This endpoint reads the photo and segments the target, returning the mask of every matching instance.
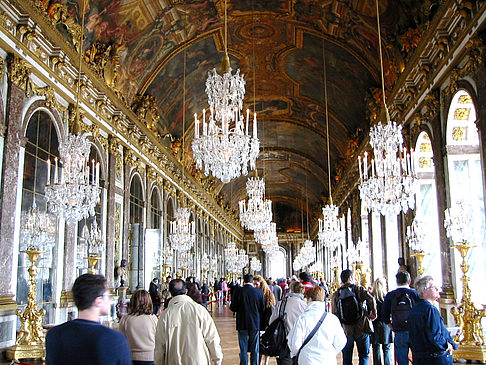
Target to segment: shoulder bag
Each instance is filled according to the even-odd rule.
[[[309,334],[299,349],[299,350],[296,356],[292,358],[292,364],[294,365],[298,365],[298,358],[303,347],[310,341],[317,331],[321,325],[327,314],[327,312],[325,309],[324,312],[322,316],[314,328]]]

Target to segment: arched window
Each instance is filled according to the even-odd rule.
[[[415,215],[422,223],[425,235],[423,251],[428,254],[423,261],[423,267],[426,269],[424,275],[431,275],[434,279],[438,286],[442,285],[441,257],[440,253],[439,228],[438,215],[437,192],[436,188],[432,146],[429,135],[425,132],[421,132],[417,140],[415,150],[415,163],[417,175],[419,182],[419,187],[416,198],[416,208]]]
[[[55,157],[59,158],[59,145],[57,133],[51,118],[45,111],[36,111],[29,120],[26,131],[27,142],[25,148],[21,211],[26,213],[35,201],[39,211],[46,212],[47,206],[45,196],[45,187],[47,179],[47,168],[46,163],[47,159],[53,161]],[[38,263],[37,286],[37,301],[47,311],[42,323],[55,323],[55,312],[54,308],[55,296],[54,290],[56,279],[56,269],[57,245],[55,245],[40,256]],[[29,276],[28,271],[30,263],[25,253],[19,253],[18,260],[17,283],[16,301],[22,308],[27,302]],[[56,232],[52,237],[57,238],[57,223],[54,217],[54,224]]]
[[[143,275],[144,259],[143,255],[144,251],[143,235],[144,213],[144,202],[142,184],[140,177],[136,174],[132,180],[130,187],[130,203],[129,212],[130,228],[129,249],[130,255],[129,262],[131,267],[129,280],[129,284],[132,291],[138,287],[142,288],[144,279]]]
[[[279,246],[279,248],[274,255],[267,256],[268,264],[267,276],[275,280],[279,278],[287,278],[286,265],[286,253],[283,248]]]
[[[160,207],[160,203],[159,192],[157,188],[153,188],[150,200],[151,201],[150,212],[150,228],[155,229],[161,229],[162,225],[162,211]]]
[[[482,303],[486,302],[486,292],[482,289],[486,275],[484,260],[486,256],[486,239],[483,185],[480,156],[479,137],[475,123],[476,119],[476,109],[471,97],[465,90],[460,90],[454,95],[449,111],[447,122],[447,136],[446,141],[450,194],[450,201],[452,205],[458,201],[462,201],[466,210],[470,213],[472,220],[466,239],[477,247],[471,249],[468,261],[470,268],[468,274],[471,279],[470,284],[472,295],[472,300]],[[458,290],[456,295],[460,298],[462,294],[462,283],[460,279],[462,275],[459,265],[461,260],[456,250],[454,250],[455,272],[455,286]]]

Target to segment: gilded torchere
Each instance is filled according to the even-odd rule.
[[[458,307],[453,307],[451,311],[457,324],[461,329],[459,333],[454,339],[459,345],[459,349],[453,353],[455,359],[477,360],[482,362],[486,362],[486,349],[481,322],[481,318],[486,317],[486,308],[481,309],[477,309],[474,305],[471,299],[471,291],[468,284],[470,279],[467,274],[470,267],[466,259],[468,251],[475,246],[464,242],[451,246],[458,250],[462,258],[461,268],[463,273],[462,281],[463,283],[463,293],[461,302]]]
[[[36,278],[38,271],[37,262],[40,254],[44,252],[36,249],[29,249],[20,252],[28,255],[31,264],[28,270],[30,278],[27,304],[25,310],[17,309],[16,312],[20,319],[21,324],[18,336],[15,345],[11,347],[7,350],[7,358],[12,360],[17,364],[19,359],[45,359],[45,337],[42,325],[42,319],[46,312],[44,308],[38,309],[36,285],[38,284]]]

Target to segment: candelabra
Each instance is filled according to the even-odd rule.
[[[429,255],[424,250],[425,233],[423,229],[422,221],[416,216],[413,221],[411,225],[407,227],[406,234],[407,238],[409,242],[409,246],[414,252],[410,255],[416,258],[418,264],[418,268],[417,270],[420,276],[424,274],[425,269],[422,265],[423,260],[426,255]]]
[[[486,316],[486,308],[480,309],[476,308],[471,299],[471,291],[469,287],[469,282],[470,278],[467,274],[470,266],[467,262],[467,255],[470,249],[477,246],[468,243],[465,239],[465,231],[469,225],[471,218],[466,212],[460,202],[457,205],[446,210],[444,224],[447,234],[455,244],[450,246],[456,248],[459,252],[462,258],[461,268],[463,275],[461,279],[463,284],[462,297],[461,303],[457,307],[453,307],[451,312],[454,317],[457,326],[461,329],[455,338],[459,345],[459,349],[454,352],[454,358],[458,359],[475,360],[482,362],[486,362],[486,347],[481,323],[481,319]]]
[[[333,270],[333,279],[329,289],[330,291],[330,295],[332,298],[333,293],[337,291],[338,290],[340,286],[339,281],[339,268],[337,267],[333,267],[332,272]]]
[[[46,312],[44,308],[38,309],[36,286],[37,282],[36,278],[38,271],[37,263],[39,256],[43,251],[32,248],[20,252],[27,254],[31,264],[28,271],[30,275],[27,305],[23,313],[21,309],[16,309],[16,313],[20,320],[21,324],[18,337],[17,336],[16,344],[7,350],[7,357],[16,362],[20,359],[32,358],[35,359],[45,359],[45,338],[42,326],[42,319]]]
[[[96,218],[91,225],[89,232],[85,236],[88,246],[88,256],[84,258],[87,259],[89,267],[88,272],[91,274],[96,274],[96,266],[98,262],[102,259],[101,255],[103,250],[103,239],[101,229],[98,227]]]

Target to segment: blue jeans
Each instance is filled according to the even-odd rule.
[[[380,346],[382,347],[383,353],[383,365],[391,365],[390,354],[390,352],[391,344],[373,344],[373,364],[376,365],[380,365],[382,364],[381,359],[381,355]]]
[[[394,343],[395,351],[395,358],[398,365],[408,365],[409,362],[408,357],[410,345],[409,340],[409,335],[408,331],[400,331],[395,333]]]
[[[252,353],[251,354],[251,365],[257,365],[259,360],[259,330],[238,330],[238,338],[240,350],[240,365],[247,365],[248,361],[248,352]]]
[[[434,357],[422,357],[414,356],[413,360],[414,364],[421,365],[453,365],[453,359],[452,355],[448,352],[444,351],[442,355]]]
[[[364,334],[359,336],[355,336],[347,335],[347,342],[345,346],[342,351],[343,357],[343,365],[352,365],[352,361],[354,345],[354,342],[356,342],[359,358],[359,365],[368,365],[369,361],[370,336],[369,334],[368,334]]]

